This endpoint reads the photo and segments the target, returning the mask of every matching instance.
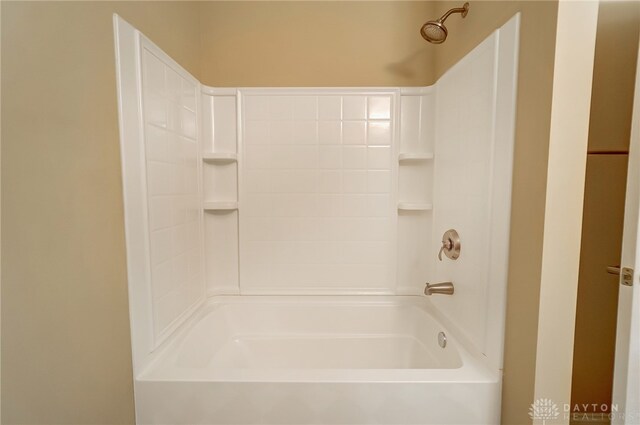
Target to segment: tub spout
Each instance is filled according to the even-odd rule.
[[[437,294],[452,295],[454,294],[454,286],[452,282],[443,282],[434,284],[426,283],[426,287],[424,291],[424,294],[429,296],[433,294]]]

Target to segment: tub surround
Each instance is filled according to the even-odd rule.
[[[289,421],[366,421],[365,407],[379,405],[378,398],[395,398],[397,406],[379,407],[378,416],[385,423],[478,423],[499,422],[511,188],[519,18],[517,14],[429,87],[337,88],[215,88],[203,86],[143,35],[116,15],[115,22],[132,337],[138,420],[143,423],[237,421],[234,402],[256,401],[249,422],[282,423],[276,406],[300,400],[299,411],[292,410]],[[461,258],[437,260],[443,232],[456,228],[462,240]],[[456,294],[422,297],[426,282],[453,281]],[[354,406],[335,409],[331,394],[342,394]],[[189,398],[193,409],[178,408],[171,400]],[[221,399],[233,393],[227,404],[206,404],[208,398]],[[325,394],[327,403],[311,408],[317,394]],[[446,333],[447,347],[437,346],[439,332]]]

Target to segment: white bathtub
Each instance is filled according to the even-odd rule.
[[[153,362],[135,379],[138,423],[152,424],[495,424],[499,422],[500,376],[486,366],[481,354],[472,354],[459,339],[430,313],[429,303],[424,297],[266,296],[221,296],[210,299],[156,354]],[[444,349],[438,344],[438,332],[445,332],[448,341]]]

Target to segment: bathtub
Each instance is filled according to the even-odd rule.
[[[220,296],[210,298],[155,354],[148,367],[135,378],[138,422],[146,424],[466,424],[499,424],[500,376],[485,365],[482,354],[473,352],[454,330],[444,326],[426,298],[414,296]],[[443,348],[439,342],[440,331],[447,337]]]

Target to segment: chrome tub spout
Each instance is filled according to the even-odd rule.
[[[454,286],[452,282],[443,282],[434,284],[426,283],[426,288],[425,286],[424,294],[429,296],[435,294],[454,295]]]

